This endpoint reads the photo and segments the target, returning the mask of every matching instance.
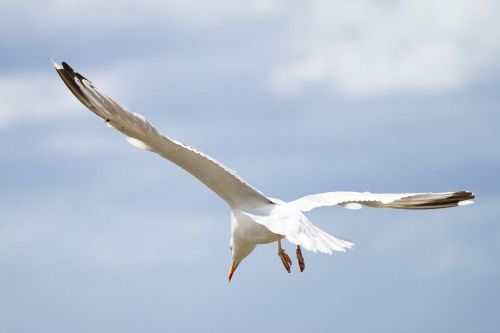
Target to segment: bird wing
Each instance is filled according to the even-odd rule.
[[[309,195],[290,202],[288,203],[303,211],[309,211],[318,207],[327,206],[340,205],[349,209],[361,209],[362,205],[377,208],[412,209],[432,209],[452,207],[472,203],[475,197],[473,193],[465,191],[460,191],[456,192],[430,193],[412,193],[390,194],[375,194],[368,192],[331,192]]]
[[[198,179],[223,199],[232,207],[245,207],[273,203],[265,195],[248,184],[235,172],[209,156],[189,146],[167,137],[158,132],[144,117],[138,114],[129,112],[126,108],[94,87],[92,83],[80,74],[75,71],[64,61],[61,65],[54,63],[54,67],[65,84],[76,97],[81,102],[90,110],[105,121],[107,125],[125,134],[132,145],[158,154],[184,169]]]

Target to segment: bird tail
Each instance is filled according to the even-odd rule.
[[[276,234],[285,236],[286,239],[292,243],[300,246],[309,251],[330,254],[334,251],[338,251],[343,252],[355,245],[352,242],[330,234],[311,223],[308,218],[297,209],[285,203],[269,206],[270,211],[253,211],[253,212],[241,210],[237,212],[249,218],[254,222],[263,225],[272,232]]]

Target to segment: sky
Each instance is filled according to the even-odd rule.
[[[0,332],[201,332],[333,332],[496,332],[500,324],[500,176],[500,59],[500,3],[494,0],[346,1],[217,0],[209,1],[110,1],[1,1],[0,6],[0,245]],[[70,94],[52,67],[51,59],[67,62],[97,86],[135,112],[140,113],[166,135],[200,149],[236,171],[252,185],[272,197],[289,200],[313,193],[329,191],[413,192],[471,190],[477,194],[476,204],[452,209],[425,211],[325,208],[307,214],[314,224],[357,245],[351,250],[330,256],[305,252],[306,270],[300,273],[295,262],[289,275],[282,267],[275,244],[259,246],[238,268],[230,284],[226,281],[229,265],[230,213],[224,202],[184,171],[160,157],[131,147],[121,134],[109,129]],[[295,246],[285,242],[285,250],[293,256]]]

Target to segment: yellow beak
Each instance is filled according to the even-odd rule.
[[[237,268],[239,264],[235,264],[234,261],[235,260],[231,260],[230,268],[228,276],[228,282],[230,282],[234,273]]]

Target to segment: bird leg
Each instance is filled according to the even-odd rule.
[[[303,272],[305,268],[305,264],[303,256],[301,250],[300,246],[298,245],[296,250],[296,254],[298,261],[299,267],[301,272]]]
[[[290,267],[292,263],[292,262],[289,256],[286,254],[281,245],[281,240],[278,240],[278,255],[280,258],[284,266],[288,273],[290,273]]]

